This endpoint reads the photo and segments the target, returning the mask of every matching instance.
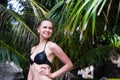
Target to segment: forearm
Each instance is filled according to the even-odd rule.
[[[67,64],[62,67],[58,70],[53,73],[52,74],[52,78],[55,78],[71,70],[73,66],[73,64],[71,63],[69,64]]]

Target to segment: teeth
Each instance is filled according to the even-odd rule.
[[[45,32],[43,32],[47,35],[49,35],[49,33]]]
[[[43,33],[47,33],[49,32],[45,32]]]

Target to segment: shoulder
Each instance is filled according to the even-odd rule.
[[[49,41],[48,44],[49,49],[54,53],[56,54],[57,53],[63,53],[63,51],[61,47],[56,43],[51,41]]]
[[[47,44],[50,49],[54,49],[59,46],[54,42],[50,41],[49,40],[48,44]]]
[[[48,46],[54,47],[58,44],[54,43],[56,42],[48,41],[47,45],[48,43]]]

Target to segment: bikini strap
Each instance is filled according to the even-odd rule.
[[[47,41],[44,47],[44,52],[46,47],[48,41]]]

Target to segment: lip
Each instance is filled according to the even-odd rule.
[[[43,32],[45,36],[51,36],[52,33],[50,32]]]
[[[51,33],[49,32],[44,32],[44,34],[49,35]]]

